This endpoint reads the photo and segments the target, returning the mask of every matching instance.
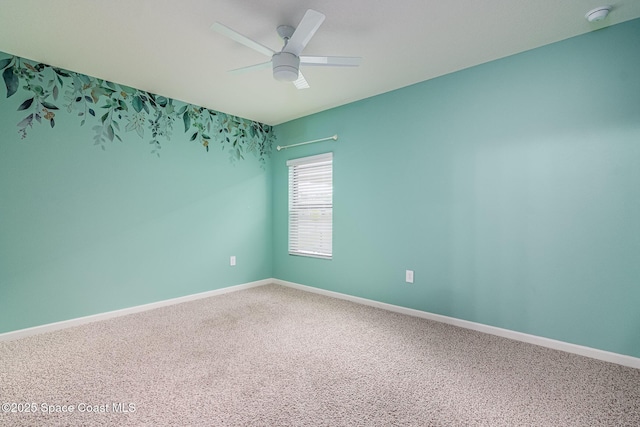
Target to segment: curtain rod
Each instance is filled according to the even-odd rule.
[[[283,149],[291,148],[292,147],[304,145],[314,143],[330,140],[332,140],[337,141],[338,137],[338,135],[337,134],[333,135],[334,136],[314,140],[300,143],[293,144],[285,146],[278,146],[275,148],[279,151]]]

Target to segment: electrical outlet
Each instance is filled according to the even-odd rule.
[[[412,270],[406,270],[405,279],[406,283],[414,283],[414,271]]]
[[[230,266],[235,266],[236,264],[236,256],[230,256]]]

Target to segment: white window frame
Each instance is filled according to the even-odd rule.
[[[333,192],[333,152],[318,155],[288,160],[287,164],[289,171],[289,205],[288,216],[289,220],[288,233],[288,247],[290,255],[302,256],[326,259],[332,259]]]

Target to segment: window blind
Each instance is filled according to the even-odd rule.
[[[332,195],[333,191],[332,176],[332,152],[319,155],[290,160],[286,163],[289,169],[289,254],[332,259]]]

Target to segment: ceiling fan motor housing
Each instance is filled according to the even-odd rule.
[[[276,80],[292,82],[298,79],[299,72],[300,58],[292,53],[286,52],[279,52],[272,55],[273,75]]]

